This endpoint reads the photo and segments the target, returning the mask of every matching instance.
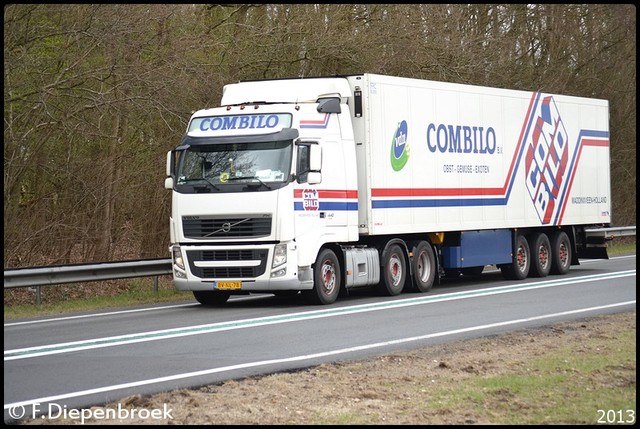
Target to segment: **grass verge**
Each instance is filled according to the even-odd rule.
[[[81,285],[59,286],[56,297],[50,298],[50,302],[43,300],[43,304],[24,304],[4,305],[4,320],[12,320],[88,311],[122,308],[137,305],[153,304],[186,300],[194,300],[192,292],[183,292],[175,290],[168,279],[159,283],[155,289],[153,280],[149,279],[124,280],[112,281],[109,288],[114,292],[107,295],[81,296],[90,294],[97,287],[93,285]],[[84,294],[77,298],[73,297],[65,298],[65,288],[72,288],[77,287],[84,289]],[[42,287],[41,292],[53,294],[52,287]],[[34,289],[28,291],[35,302],[35,288],[22,288],[26,289]]]

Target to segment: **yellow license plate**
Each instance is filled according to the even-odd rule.
[[[220,281],[214,283],[214,287],[217,289],[223,289],[227,290],[232,289],[241,289],[241,282],[239,281]]]

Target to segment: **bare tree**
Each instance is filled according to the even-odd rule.
[[[634,5],[560,4],[279,4],[171,5],[118,4],[110,5],[11,4],[4,7],[4,96],[5,104],[4,151],[4,267],[167,256],[170,195],[163,187],[166,151],[177,145],[192,111],[218,104],[224,84],[238,80],[349,74],[366,72],[609,99],[612,165],[613,222],[617,225],[635,224],[636,138],[636,17]]]

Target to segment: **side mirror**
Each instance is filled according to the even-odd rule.
[[[322,147],[318,144],[310,145],[309,164],[309,170],[312,172],[320,172],[322,168]]]
[[[317,184],[321,183],[322,179],[321,174],[320,172],[309,172],[307,175],[307,183],[311,185]]]
[[[317,111],[320,113],[341,113],[340,98],[336,96],[337,97],[330,97],[320,98],[316,101],[318,102]]]
[[[168,151],[166,158],[166,175],[164,187],[167,189],[173,189],[173,173],[175,156],[173,151]]]
[[[166,176],[168,177],[172,176],[173,159],[172,152],[173,151],[169,151],[167,152],[166,161]]]

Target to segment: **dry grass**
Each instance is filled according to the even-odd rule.
[[[87,420],[92,424],[214,424],[218,425],[363,424],[598,424],[599,410],[636,411],[636,364],[635,345],[636,315],[633,311],[505,334],[424,348],[409,352],[378,356],[369,360],[320,365],[299,371],[230,381],[193,390],[181,390],[144,397],[135,395],[105,407],[111,409],[170,409],[172,419]],[[36,419],[26,424],[67,424],[75,421]]]

